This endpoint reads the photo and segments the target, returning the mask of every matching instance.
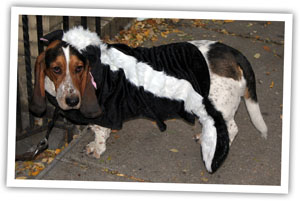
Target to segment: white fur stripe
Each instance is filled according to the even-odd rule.
[[[75,28],[69,30],[68,32],[64,33],[62,40],[70,44],[74,47],[80,52],[85,49],[88,45],[98,46],[102,43],[100,39],[97,34],[88,30],[86,30],[81,26],[77,27],[73,27]]]
[[[216,129],[214,126],[214,120],[206,113],[205,107],[202,103],[203,97],[193,89],[191,83],[183,79],[178,79],[174,77],[167,75],[163,72],[157,71],[147,64],[142,62],[138,62],[136,58],[127,55],[114,48],[108,48],[105,46],[101,46],[101,62],[110,66],[110,70],[115,71],[122,69],[127,79],[137,87],[143,87],[145,91],[150,92],[159,97],[166,98],[173,100],[180,100],[184,101],[185,110],[190,113],[196,114],[198,116],[203,128],[202,134],[204,135],[201,141],[203,156],[207,170],[211,172],[211,164],[215,153],[217,136]]]

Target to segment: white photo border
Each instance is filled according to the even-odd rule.
[[[106,189],[129,190],[145,190],[168,191],[184,191],[207,192],[227,192],[250,193],[263,193],[284,194],[288,194],[289,174],[290,116],[291,96],[291,83],[292,61],[292,34],[293,14],[263,13],[249,13],[227,12],[212,12],[190,11],[173,11],[151,10],[130,10],[108,9],[49,8],[21,7],[11,7],[11,30],[10,53],[9,105],[8,122],[8,139],[7,172],[7,187],[14,187],[54,188],[89,189]],[[15,155],[16,123],[17,78],[18,44],[18,37],[19,15],[37,15],[60,16],[94,16],[124,17],[157,18],[203,19],[214,19],[264,21],[285,21],[284,40],[284,61],[283,106],[282,135],[281,186],[249,185],[232,185],[210,184],[195,184],[161,183],[147,183],[125,182],[82,181],[46,180],[23,180],[15,179]]]

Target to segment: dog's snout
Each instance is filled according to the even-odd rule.
[[[75,97],[67,97],[66,100],[66,104],[71,107],[74,107],[78,105],[79,101],[79,97],[77,96],[73,96]]]

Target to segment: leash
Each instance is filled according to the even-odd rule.
[[[47,132],[46,133],[45,138],[44,138],[36,145],[32,147],[26,152],[24,154],[16,155],[15,161],[26,161],[35,159],[35,157],[44,151],[48,148],[48,141],[52,128],[53,130],[54,125],[58,118],[60,113],[60,111],[59,107],[55,107],[54,113],[52,118],[51,120],[48,124]]]

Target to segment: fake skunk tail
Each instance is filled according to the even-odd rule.
[[[227,127],[225,121],[221,112],[217,111],[213,105],[208,98],[204,98],[203,103],[205,106],[208,115],[213,119],[214,125],[206,125],[202,124],[203,127],[202,132],[203,135],[201,141],[201,151],[203,160],[205,164],[206,168],[209,173],[214,173],[222,164],[226,158],[228,154],[229,150],[229,139]],[[204,130],[212,129],[215,128],[215,135],[208,134],[210,133]],[[201,116],[200,118],[199,117],[201,123]]]
[[[236,55],[236,58],[237,62],[240,66],[242,68],[243,74],[246,80],[246,88],[244,96],[245,103],[252,122],[256,129],[261,133],[262,137],[267,138],[267,134],[268,130],[261,113],[257,98],[256,89],[256,84],[255,75],[253,71],[250,63],[245,56],[238,52]]]

